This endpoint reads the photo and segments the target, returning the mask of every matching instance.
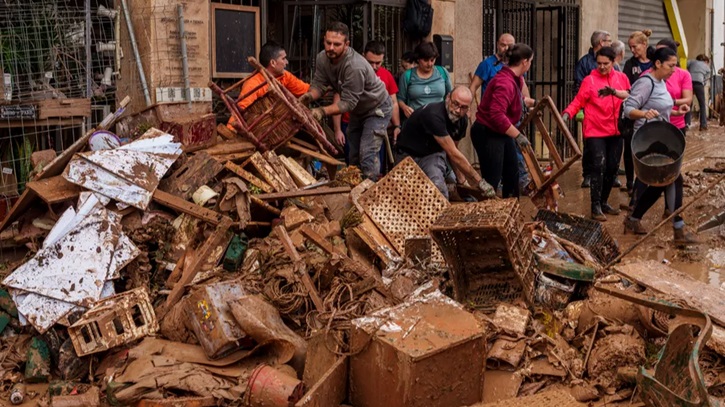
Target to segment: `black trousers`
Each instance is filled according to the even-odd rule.
[[[582,157],[582,174],[583,178],[591,177],[593,169],[592,161],[593,159],[591,149],[585,139],[583,146]]]
[[[585,139],[585,145],[588,149],[591,157],[590,164],[590,176],[591,180],[590,197],[591,206],[606,204],[610,195],[617,174],[619,162],[621,158],[623,145],[621,136],[611,136],[607,137],[590,137]]]
[[[635,179],[633,159],[632,153],[631,144],[633,133],[632,131],[628,131],[622,134],[624,147],[623,148],[623,158],[625,171],[626,181],[626,185],[627,189],[632,189],[634,184]]]
[[[701,82],[697,82],[693,81],[693,92],[698,102],[699,108],[699,124],[700,128],[707,127],[707,116],[708,106],[707,102],[705,98],[705,85]],[[688,126],[691,124],[692,114],[692,110],[686,114],[686,123]]]
[[[518,159],[516,151],[517,147],[513,138],[506,135],[494,132],[476,121],[471,128],[471,136],[473,145],[478,155],[482,177],[492,186],[496,189],[501,182],[502,184],[502,196],[505,198],[519,196],[519,180]]]
[[[652,206],[656,203],[659,198],[665,191],[667,187],[658,187],[646,185],[640,196],[632,214],[632,217],[636,219],[641,219]],[[683,202],[683,179],[681,175],[674,181],[675,189],[675,208],[667,208],[674,211],[680,208]],[[678,215],[673,218],[674,222],[682,221],[682,217]]]

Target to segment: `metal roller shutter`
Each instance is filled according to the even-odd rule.
[[[631,53],[627,44],[629,36],[632,32],[647,29],[653,30],[649,40],[650,45],[654,45],[660,40],[664,38],[672,38],[672,34],[667,19],[663,0],[619,0],[618,33],[617,38],[625,43],[626,54],[625,60],[631,57]]]

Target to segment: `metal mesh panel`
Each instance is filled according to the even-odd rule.
[[[620,253],[617,243],[600,223],[586,218],[544,210],[539,210],[536,216],[536,221],[544,221],[548,229],[557,235],[563,238],[579,245],[587,249],[600,261],[604,264],[608,263],[619,255]]]

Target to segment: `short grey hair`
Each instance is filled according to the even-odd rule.
[[[607,36],[611,36],[609,32],[600,30],[596,30],[598,31],[594,31],[591,37],[591,46],[593,47],[597,47],[603,39],[604,40]]]
[[[622,55],[623,56],[625,52],[625,45],[622,41],[618,40],[617,40],[612,43],[612,44],[611,48],[615,51],[615,55],[618,56]]]

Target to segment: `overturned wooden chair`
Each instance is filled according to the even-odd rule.
[[[558,192],[552,188],[555,181],[569,169],[582,155],[578,145],[562,118],[553,101],[549,96],[544,96],[535,107],[525,118],[519,128],[525,129],[533,122],[549,152],[552,170],[550,174],[545,174],[542,170],[532,146],[521,150],[529,173],[532,179],[532,183],[529,187],[529,195],[538,209],[555,209],[558,198]],[[559,152],[549,130],[542,119],[546,108],[550,111],[553,123],[563,135],[565,141],[573,154],[565,162]]]
[[[261,66],[255,58],[249,56],[248,60],[251,66],[255,67],[255,72],[226,89],[222,89],[210,80],[208,87],[220,97],[235,120],[233,126],[238,134],[248,139],[262,152],[274,150],[288,143],[301,129],[312,136],[319,146],[321,151],[330,154],[337,154],[337,150],[328,140],[320,124],[312,116],[309,109],[300,103],[295,96],[284,87]],[[264,81],[246,93],[240,94],[238,100],[242,100],[265,86],[269,86],[266,94],[256,100],[247,108],[241,111],[229,93],[240,87],[256,73],[262,73]]]

